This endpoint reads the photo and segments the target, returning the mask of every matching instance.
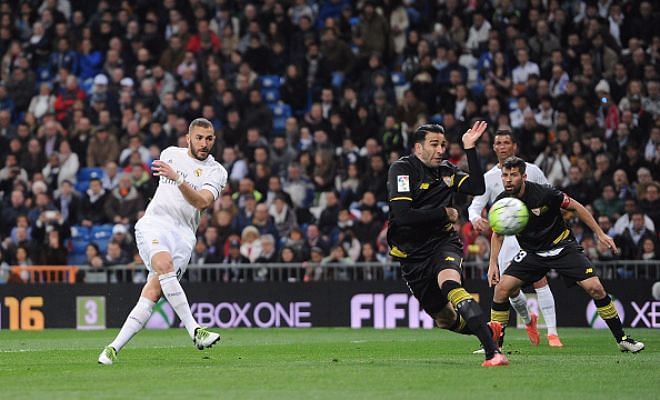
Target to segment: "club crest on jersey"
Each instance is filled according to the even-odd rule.
[[[397,178],[397,191],[400,192],[409,192],[410,190],[410,184],[409,175],[398,175]]]
[[[442,178],[445,184],[449,187],[453,186],[454,180],[454,175],[450,175],[452,176],[443,176]]]
[[[539,216],[542,214],[544,214],[548,209],[548,207],[547,206],[543,206],[543,207],[532,209],[531,210],[534,215],[538,217]]]
[[[194,170],[194,174],[196,177],[200,177],[201,176],[203,171],[202,168],[198,168]]]

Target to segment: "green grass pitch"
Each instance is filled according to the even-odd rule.
[[[223,331],[222,342],[209,350],[197,351],[183,329],[142,331],[120,354],[118,362],[111,367],[95,364],[99,352],[116,334],[117,330],[96,331],[50,330],[35,332],[0,331],[0,399],[373,399],[561,399],[660,399],[660,330],[628,329],[630,335],[646,343],[646,350],[636,355],[620,353],[608,331],[585,329],[559,329],[565,348],[559,349],[549,348],[544,341],[537,349],[530,346],[523,330],[510,329],[507,333],[507,351],[511,363],[509,367],[481,368],[482,356],[470,354],[478,346],[475,338],[438,330],[388,330],[329,328],[307,329],[235,329]]]

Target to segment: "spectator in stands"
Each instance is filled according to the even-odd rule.
[[[660,186],[657,182],[653,182],[648,184],[645,189],[641,194],[640,198],[642,199],[639,204],[640,208],[653,222],[655,227],[660,227]]]
[[[102,255],[97,244],[93,243],[90,243],[85,246],[86,265],[90,266],[92,271],[97,271],[101,270],[104,266]]]
[[[572,166],[569,170],[568,177],[568,184],[561,189],[573,198],[574,198],[582,204],[591,204],[592,200],[594,197],[594,188],[591,182],[584,179],[583,177],[583,173],[580,168],[576,166]]]
[[[209,264],[217,264],[222,262],[224,258],[223,240],[220,237],[217,226],[209,226],[204,233],[204,237],[197,241],[202,243],[205,250],[204,253],[204,263]]]
[[[82,206],[82,201],[79,194],[75,191],[72,182],[65,179],[59,186],[59,188],[55,193],[54,205],[61,215],[66,224],[71,225],[76,225],[80,220],[80,213]]]
[[[132,225],[137,221],[138,213],[144,209],[144,200],[135,187],[133,187],[130,176],[124,173],[120,178],[118,187],[114,189],[109,193],[104,205],[104,210],[107,218],[116,224]]]
[[[622,214],[624,206],[623,200],[617,197],[613,183],[606,183],[602,186],[600,198],[594,199],[593,206],[599,215],[606,215],[612,218],[618,218]]]
[[[272,218],[277,233],[274,237],[284,238],[288,236],[291,230],[297,225],[297,221],[295,213],[290,207],[287,201],[286,193],[282,192],[278,192],[275,196],[268,210],[269,213]],[[275,179],[279,179],[275,177]]]
[[[223,149],[222,154],[222,163],[228,171],[229,175],[229,180],[233,183],[237,183],[247,176],[248,172],[248,166],[245,160],[237,157],[237,153],[235,148],[227,146]]]
[[[636,211],[632,213],[631,220],[631,226],[627,227],[621,235],[621,251],[623,259],[640,259],[643,252],[642,243],[643,245],[644,240],[649,239],[653,241],[655,246],[653,247],[657,247],[657,238],[655,232],[649,229],[645,225],[645,215],[640,211]]]
[[[313,196],[313,187],[311,184],[303,174],[300,164],[293,163],[288,166],[286,178],[282,186],[283,191],[290,195],[294,207],[299,208],[307,208],[310,206]]]
[[[18,164],[18,160],[16,155],[12,153],[6,155],[4,167],[0,171],[0,191],[6,194],[10,192],[15,181],[20,181],[27,184],[28,182],[28,176],[27,171]]]
[[[614,225],[614,230],[616,234],[621,235],[624,233],[627,228],[632,229],[633,225],[632,217],[634,213],[640,211],[637,201],[633,197],[624,199],[624,212],[616,221]],[[652,219],[647,215],[643,214],[644,218],[644,224],[647,229],[651,231],[655,231],[656,227]]]
[[[119,145],[115,136],[110,134],[107,126],[102,125],[97,127],[94,136],[90,141],[87,152],[87,167],[97,167],[102,166],[111,161],[113,162],[117,160],[119,153]]]
[[[248,259],[250,263],[254,263],[261,253],[261,246],[260,234],[257,228],[251,225],[247,225],[242,231],[241,235],[241,239],[240,254],[244,257]]]
[[[260,237],[261,245],[262,246],[261,251],[258,257],[255,261],[255,263],[273,263],[277,262],[277,255],[276,239],[271,235],[267,234]],[[260,274],[255,275],[255,279],[256,281],[258,276],[261,279],[265,278],[262,270]]]
[[[60,231],[56,229],[53,229],[46,234],[47,240],[44,244],[41,251],[40,256],[36,262],[41,265],[67,265],[67,250],[63,245],[63,241],[60,235]]]
[[[279,238],[279,234],[273,219],[269,213],[269,208],[267,204],[263,203],[260,203],[256,205],[254,214],[251,220],[250,225],[258,229],[260,235],[270,234],[274,236],[277,241]]]
[[[122,249],[119,243],[114,241],[109,241],[106,253],[103,257],[103,262],[104,266],[124,265],[130,263],[131,259]]]
[[[303,112],[307,104],[307,85],[305,79],[300,73],[299,67],[295,64],[289,64],[286,68],[286,72],[284,82],[280,87],[280,97],[283,102],[290,105],[294,113],[299,113]]]
[[[247,193],[242,196],[243,200],[243,206],[238,208],[238,213],[234,217],[232,222],[232,226],[235,231],[242,231],[245,227],[249,225],[254,215],[257,203],[256,199],[253,193]]]
[[[389,56],[388,52],[392,47],[389,27],[387,22],[384,17],[376,12],[375,1],[367,0],[362,7],[362,16],[359,23],[354,27],[353,34],[353,42],[358,47],[360,56],[364,57],[376,53],[385,56]]]
[[[107,197],[107,193],[98,177],[90,179],[89,187],[86,192],[85,192],[81,203],[80,216],[81,225],[89,227],[96,225],[101,225],[110,221],[107,217],[104,209]]]
[[[339,244],[333,246],[328,256],[324,257],[321,261],[321,266],[327,279],[333,280],[344,281],[353,279],[353,274],[355,270],[354,268],[349,269],[348,266],[352,266],[354,261],[347,255],[344,247]],[[336,264],[332,266],[328,264]]]
[[[628,183],[629,181],[625,171],[621,169],[614,170],[613,178],[614,188],[617,195],[620,199],[623,199],[631,197],[633,198],[637,198],[637,194],[634,187]]]
[[[229,250],[223,261],[223,264],[227,265],[228,269],[223,274],[223,282],[238,282],[245,281],[245,270],[231,267],[232,265],[241,264],[249,264],[250,260],[241,254],[241,243],[237,240],[231,240],[229,244]]]
[[[358,193],[362,194],[368,191],[374,193],[377,201],[386,202],[387,200],[387,189],[386,185],[387,179],[387,166],[384,158],[382,154],[374,154],[369,159],[369,167],[367,173],[361,180],[360,185],[358,189]]]
[[[660,254],[658,251],[658,243],[651,238],[644,238],[642,241],[640,252],[638,259],[650,261],[651,260],[655,261],[660,260]]]

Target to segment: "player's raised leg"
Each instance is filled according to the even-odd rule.
[[[128,316],[116,338],[103,350],[99,356],[98,361],[100,364],[109,365],[114,363],[117,358],[117,354],[144,326],[151,316],[155,304],[160,297],[161,293],[160,286],[157,277],[153,276],[144,286],[140,298],[135,306]]]
[[[216,342],[220,340],[220,335],[200,327],[193,317],[186,295],[178,280],[177,275],[174,269],[172,258],[170,254],[166,252],[160,252],[153,255],[151,259],[151,266],[158,274],[158,278],[163,295],[170,304],[184,325],[194,343],[199,350],[213,346]]]
[[[533,284],[535,290],[537,294],[537,298],[539,309],[543,316],[547,329],[547,338],[548,342],[551,347],[564,347],[560,339],[557,331],[555,302],[553,294],[549,286],[547,279],[545,277]]]
[[[609,296],[602,285],[599,278],[594,276],[577,283],[593,298],[597,308],[597,312],[601,318],[605,321],[618,344],[620,351],[636,353],[642,351],[645,347],[644,343],[635,340],[625,334],[618,312]]]
[[[479,305],[465,289],[460,284],[460,275],[458,271],[448,269],[440,271],[438,275],[438,283],[442,292],[457,311],[460,317],[456,319],[457,323],[453,328],[458,331],[465,331],[464,334],[468,331],[476,336],[484,347],[486,360],[481,366],[503,366],[509,363],[505,356],[500,352],[497,345],[493,339],[493,331],[488,327],[483,319],[481,308]],[[500,330],[497,326],[495,330]]]

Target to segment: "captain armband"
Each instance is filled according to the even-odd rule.
[[[567,194],[563,194],[563,199],[560,205],[561,208],[563,209],[567,209],[571,202],[571,198]]]

